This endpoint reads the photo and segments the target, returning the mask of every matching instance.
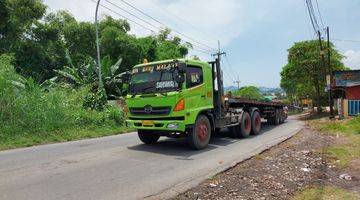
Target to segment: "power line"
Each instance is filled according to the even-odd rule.
[[[202,53],[206,54],[210,54],[213,52],[205,51],[198,49],[192,48],[192,50]]]
[[[208,50],[212,51],[216,49],[215,48],[208,46],[208,45],[198,41],[181,32],[171,28],[171,27],[160,21],[143,11],[134,6],[128,2],[124,0],[119,0],[128,6],[139,12],[149,18],[160,24],[166,28],[168,28],[175,32],[176,33],[198,44],[208,48]],[[115,4],[109,1],[109,0],[105,0],[108,2],[114,5],[116,5]],[[119,7],[117,4],[116,7]]]
[[[315,13],[315,11],[313,5],[312,0],[308,0],[309,2],[311,12],[313,16],[313,18],[318,30],[320,30],[320,28],[317,17]]]
[[[119,6],[119,5],[112,2],[108,0],[105,0],[109,3],[119,9],[140,20],[149,25],[161,31],[162,30],[164,29],[162,28],[157,26],[149,22],[134,14],[130,12]],[[212,52],[206,48],[204,48],[198,45],[194,44],[191,45],[196,46],[204,51],[209,51],[210,54]],[[181,32],[180,35],[179,32],[175,31],[174,32],[178,33],[180,36]],[[163,25],[167,27],[165,24]],[[125,2],[124,0],[123,2]],[[193,39],[192,41],[194,41]]]
[[[231,83],[235,81],[231,76],[227,70],[226,71],[224,67],[223,70],[224,68],[223,72],[225,72],[224,75],[227,76],[228,80],[229,79],[228,83]],[[221,62],[223,63],[222,59]]]
[[[360,43],[360,40],[345,39],[332,38],[332,40],[344,42],[351,42],[356,43]]]
[[[314,0],[316,1],[317,10],[320,18],[320,21],[322,25],[322,27],[325,27],[323,20],[322,14],[321,13],[319,5],[318,0]]]
[[[233,73],[231,73],[233,76],[235,81],[236,79],[237,81],[236,74],[237,74],[233,69],[231,64],[228,58],[227,54],[225,54],[225,59],[229,68]]]
[[[131,22],[132,22],[137,25],[141,27],[151,31],[152,32],[158,32],[153,30],[152,29],[141,24],[131,19],[124,16],[116,11],[115,11],[112,9],[108,7],[103,5],[104,4],[99,4],[100,6],[113,13]],[[95,0],[91,0],[92,2],[97,3]]]
[[[153,33],[157,33],[158,31],[152,29],[139,23],[134,20],[131,19],[108,7],[102,4],[99,4],[100,6],[113,13],[139,26],[152,32]],[[196,45],[192,44],[192,49],[206,54],[211,54],[212,52],[202,48]],[[97,3],[95,0],[91,0],[92,2]],[[157,27],[158,30],[163,30],[161,29],[160,29]],[[186,42],[189,42],[187,41],[183,40]],[[197,49],[195,48],[193,47],[197,47]]]
[[[192,29],[197,31],[197,32],[205,35],[209,35],[209,33],[206,33],[188,21],[183,18],[179,16],[174,13],[171,12],[167,9],[163,7],[156,4],[152,4],[159,8],[163,10],[165,12],[170,16],[171,16],[175,19],[177,19],[180,23],[181,21],[183,25],[187,25],[192,28]],[[214,39],[215,39],[214,37],[210,35],[211,38]]]
[[[141,18],[136,15],[133,14],[125,9],[124,9],[118,5],[110,1],[107,0],[105,1],[112,5],[126,13],[145,23],[148,24],[148,25],[160,30],[163,30],[157,26],[156,26]]]
[[[314,32],[317,32],[317,29],[314,22],[310,9],[308,2],[307,0],[306,3],[306,4],[309,15],[313,29],[314,29]]]
[[[318,32],[319,30],[320,29],[316,19],[316,15],[315,17],[314,11],[313,9],[311,0],[305,0],[306,2],[307,8],[311,22],[312,26],[314,30],[314,32]]]

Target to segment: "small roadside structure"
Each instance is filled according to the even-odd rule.
[[[360,70],[347,70],[345,71],[334,71],[333,78],[331,85],[331,89],[333,92],[333,96],[335,100],[335,107],[338,111],[340,116],[343,117],[353,116],[360,115]]]

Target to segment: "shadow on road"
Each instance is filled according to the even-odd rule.
[[[128,147],[129,150],[148,152],[165,155],[172,156],[178,156],[177,160],[178,159],[187,160],[194,160],[189,157],[199,154],[211,151],[222,146],[227,146],[241,141],[242,140],[249,140],[255,137],[261,137],[261,135],[265,134],[275,128],[277,126],[268,125],[264,122],[262,125],[262,131],[259,135],[253,136],[243,139],[232,138],[229,130],[225,129],[220,132],[213,135],[207,148],[203,150],[197,151],[190,148],[189,147],[185,138],[177,139],[173,139],[169,138],[160,140],[157,144],[151,145],[140,144],[138,145]]]

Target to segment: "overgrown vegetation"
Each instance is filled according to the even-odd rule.
[[[89,87],[83,87],[76,90],[64,87],[56,87],[46,90],[42,88],[31,78],[27,79],[17,74],[12,64],[13,58],[8,55],[1,55],[0,60],[0,149],[5,149],[59,141],[64,141],[88,137],[92,137],[124,132],[123,124],[124,118],[123,113],[118,107],[106,105],[102,112],[84,107],[85,97],[89,92]]]
[[[331,157],[334,163],[340,167],[345,167],[349,165],[351,161],[356,159],[360,159],[360,116],[352,119],[343,121],[332,121],[322,118],[323,119],[311,120],[309,123],[311,126],[322,132],[327,133],[334,134],[346,141],[342,144],[340,144],[333,146],[329,146],[326,150],[327,154]]]

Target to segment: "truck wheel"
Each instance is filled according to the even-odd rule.
[[[195,149],[198,150],[204,149],[208,144],[210,140],[211,132],[211,127],[209,119],[204,115],[199,115],[197,118],[194,126],[190,132],[187,138],[190,146]]]
[[[248,112],[243,112],[241,122],[240,124],[235,126],[231,127],[230,128],[231,131],[233,136],[237,138],[246,138],[250,135],[251,131],[251,118]]]
[[[261,131],[261,116],[259,112],[258,111],[254,111],[253,116],[252,114],[251,125],[252,129],[251,130],[251,134],[254,135],[258,135]]]
[[[158,141],[160,137],[159,135],[154,133],[153,131],[143,130],[138,130],[138,136],[141,141],[146,144],[154,144]]]

